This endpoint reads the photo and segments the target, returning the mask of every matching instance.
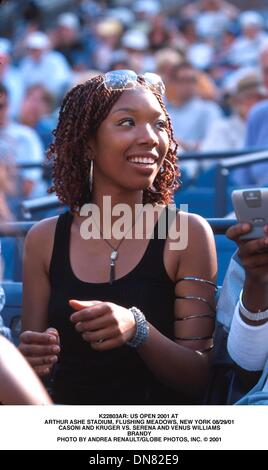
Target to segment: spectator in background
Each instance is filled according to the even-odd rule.
[[[205,36],[210,36],[213,34],[218,35],[222,30],[228,21],[236,18],[239,12],[238,8],[230,2],[223,0],[200,0],[188,3],[187,5],[182,7],[181,12],[183,18],[195,19],[199,33]]]
[[[28,162],[31,163],[42,163],[44,159],[44,150],[38,136],[34,130],[27,126],[25,126],[14,121],[9,118],[9,99],[7,90],[4,85],[0,84],[0,140],[12,149],[12,156],[16,164]],[[21,196],[24,198],[33,197],[36,195],[41,195],[44,193],[44,189],[42,181],[42,173],[40,169],[25,169],[20,172],[22,180]]]
[[[11,43],[8,39],[4,38],[0,38],[0,83],[4,84],[8,91],[10,103],[9,108],[10,117],[15,118],[17,115],[24,92],[24,87],[22,77],[18,69],[11,64]]]
[[[224,117],[213,122],[212,122],[200,147],[200,151],[224,151],[242,149],[245,143],[246,127],[246,123],[248,115],[252,107],[259,101],[264,99],[268,95],[268,90],[266,91],[257,73],[249,73],[240,79],[231,91],[231,105],[234,113],[229,117]]]
[[[73,13],[69,12],[65,12],[58,15],[56,27],[49,35],[54,50],[58,51],[64,56],[72,70],[78,71],[81,70],[85,70],[88,64],[90,51],[85,40],[82,36],[80,30],[81,26],[78,17]]]
[[[268,129],[267,125],[268,113],[268,101],[265,100],[254,107],[251,112],[249,117],[247,129],[246,142],[246,148],[264,148],[268,146]]]
[[[0,139],[0,222],[5,222],[12,221],[14,217],[12,210],[12,204],[10,204],[10,199],[16,195],[17,191],[18,182],[17,173],[13,156],[13,150],[12,146],[5,142],[4,140]]]
[[[0,222],[2,223],[14,221],[18,211],[18,200],[20,196],[21,180],[15,165],[14,156],[14,148],[13,144],[8,142],[0,137]],[[0,286],[1,284],[1,279],[12,280],[15,272],[15,263],[21,263],[22,261],[21,239],[13,237],[6,237],[3,232],[0,242],[1,269],[0,270]],[[1,325],[1,318],[0,320],[0,331],[11,340],[11,331],[3,325]],[[0,312],[2,311],[3,305],[1,296],[2,292],[0,292]]]
[[[257,66],[258,62],[258,58],[261,48],[268,38],[267,34],[264,30],[264,21],[262,15],[254,11],[246,11],[240,14],[239,19],[240,25],[243,33],[234,41],[229,50],[228,59],[231,64],[238,67],[247,66]]]
[[[133,25],[133,29],[141,31],[147,34],[150,32],[151,26],[154,19],[162,16],[161,10],[161,6],[159,0],[136,0],[132,2],[132,9],[135,15],[135,21]]]
[[[253,107],[253,108],[249,115],[247,126],[245,143],[245,147],[249,149],[256,148],[256,150],[268,148],[268,100],[264,100]],[[261,163],[255,163],[247,167],[238,169],[233,172],[233,180],[237,186],[264,186],[268,185],[268,162]]]
[[[155,53],[155,61],[156,71],[162,78],[166,88],[166,98],[169,103],[176,102],[176,84],[171,78],[171,72],[175,65],[178,65],[184,61],[183,56],[177,51],[171,48],[163,48]]]
[[[263,149],[268,148],[268,100],[264,100],[254,106],[249,114],[246,133],[245,143],[245,147],[251,149]],[[257,163],[235,171],[233,176],[234,184],[248,186],[257,186],[268,185],[268,162],[264,162],[262,163]],[[261,50],[259,57],[259,63],[264,85],[268,93],[268,41],[266,41]]]
[[[239,28],[236,22],[227,24],[222,33],[220,39],[217,43],[214,52],[212,65],[210,69],[210,76],[219,87],[223,86],[224,81],[233,71],[237,67],[230,63],[229,56],[229,52],[232,45],[235,41],[237,36],[239,33]]]
[[[175,65],[172,69],[170,76],[170,82],[173,83],[173,102],[167,102],[167,109],[171,118],[174,130],[174,135],[181,148],[185,151],[197,151],[199,148],[209,128],[213,121],[221,116],[221,111],[219,106],[213,101],[205,100],[200,97],[198,76],[200,72],[187,62],[182,62],[181,64]],[[193,160],[182,163],[181,167],[184,174],[184,178],[194,178],[199,168],[199,162]]]
[[[101,71],[106,71],[110,64],[111,56],[114,50],[118,48],[123,30],[122,25],[118,20],[112,18],[107,18],[100,21],[95,25],[95,29],[97,41],[97,47],[96,47],[93,59],[94,64],[94,68]]]
[[[18,121],[22,124],[33,128],[41,139],[44,149],[47,149],[52,141],[52,132],[56,125],[56,117],[52,113],[54,109],[54,98],[50,92],[42,84],[37,84],[29,87],[25,92],[18,115]]]
[[[268,91],[268,39],[263,45],[263,46],[260,52],[259,59],[259,63],[261,71],[263,81],[266,88]]]
[[[199,40],[198,35],[196,29],[196,24],[194,20],[192,19],[185,19],[180,21],[179,28],[179,36],[180,34],[184,45],[184,49],[185,49],[192,45],[197,43]]]
[[[156,52],[161,50],[169,45],[170,35],[169,27],[168,26],[166,17],[162,13],[152,17],[150,23],[150,29],[148,34],[149,46],[151,51]]]
[[[215,83],[208,73],[204,71],[199,70],[197,74],[197,80],[198,94],[202,99],[215,102],[219,99],[219,91],[216,86]]]
[[[0,139],[0,224],[14,220],[14,216],[12,210],[9,198],[16,194],[17,184],[16,171],[14,161],[12,158],[12,149],[5,142]],[[10,266],[12,263],[12,256],[14,255],[15,243],[15,238],[11,239],[4,236],[3,229],[2,231],[2,236],[0,240],[0,334],[11,340],[12,336],[11,330],[4,323],[1,312],[5,304],[5,293],[1,285],[2,279],[7,277],[6,273],[9,277],[11,271]]]
[[[187,61],[192,64],[192,66],[199,70],[208,70],[211,68],[213,59],[214,49],[212,45],[208,43],[200,41],[188,47],[186,53],[185,53]]]
[[[148,71],[155,71],[155,59],[153,53],[150,51],[148,35],[144,32],[137,29],[130,29],[124,33],[121,39],[121,45],[123,49],[129,54],[131,62],[136,72],[140,73]]]
[[[59,52],[50,50],[51,44],[47,35],[40,31],[36,31],[29,34],[25,41],[25,44],[27,48],[26,56],[20,62],[19,68],[25,88],[35,84],[41,84],[45,87],[52,93],[56,100],[60,101],[70,84],[72,77],[71,69],[63,55]]]
[[[198,95],[198,72],[190,63],[184,62],[174,66],[171,73],[171,78],[174,84],[176,95],[173,103],[167,103],[167,108],[173,124],[175,136],[185,149],[192,150],[197,150],[201,144],[207,132],[213,121],[221,116],[221,109],[214,101],[204,100]]]

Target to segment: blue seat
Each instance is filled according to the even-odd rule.
[[[222,285],[225,274],[232,256],[235,251],[237,247],[235,243],[229,239],[224,235],[216,235],[215,237],[217,253],[218,267],[218,272],[217,283],[218,285]]]
[[[201,170],[197,178],[195,183],[195,187],[199,187],[202,188],[206,187],[215,188],[216,184],[216,166],[214,163],[209,169],[205,170]]]
[[[181,204],[188,204],[188,211],[194,213],[210,218],[216,216],[215,211],[215,189],[211,188],[199,188],[189,187],[184,190],[183,188],[176,192],[174,196],[174,200],[177,207]]]

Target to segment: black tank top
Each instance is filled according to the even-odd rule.
[[[90,346],[75,329],[69,318],[73,311],[68,303],[69,299],[109,301],[128,308],[135,306],[143,311],[148,321],[154,325],[161,333],[169,338],[173,339],[174,317],[174,284],[167,274],[164,266],[163,257],[165,239],[157,239],[158,223],[154,226],[154,238],[151,238],[143,257],[133,270],[121,278],[114,281],[112,285],[108,283],[90,283],[79,280],[73,273],[70,263],[70,235],[73,216],[69,211],[59,216],[57,223],[50,269],[50,277],[51,291],[48,314],[48,326],[57,328],[60,334],[61,350],[59,361],[55,368],[52,384],[52,390],[53,398],[56,403],[71,404],[167,404],[186,403],[185,397],[179,397],[178,393],[160,383],[140,358],[136,350],[126,346],[102,352],[93,351]]]

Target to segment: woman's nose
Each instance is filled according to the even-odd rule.
[[[140,128],[138,131],[138,143],[142,144],[146,144],[155,145],[158,143],[158,137],[155,131],[151,125],[150,124],[146,124],[146,125],[140,127]]]

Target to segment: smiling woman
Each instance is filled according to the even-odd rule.
[[[144,202],[151,202],[166,203],[170,202],[173,192],[179,187],[173,176],[179,176],[175,170],[177,145],[173,137],[172,129],[169,117],[165,109],[159,89],[163,92],[164,88],[150,83],[141,76],[134,80],[132,74],[127,81],[126,72],[117,70],[103,76],[98,76],[89,81],[74,88],[66,97],[63,103],[60,115],[60,121],[55,136],[55,145],[51,145],[50,158],[56,157],[54,163],[55,184],[52,190],[56,190],[59,197],[73,209],[79,208],[83,204],[91,199],[88,182],[90,177],[90,168],[89,161],[93,160],[96,166],[99,161],[95,158],[92,146],[102,131],[95,132],[102,124],[110,133],[106,140],[109,150],[109,155],[112,148],[108,140],[112,137],[114,141],[123,137],[126,144],[129,132],[126,128],[133,128],[140,132],[141,126],[135,125],[135,120],[139,119],[151,139],[155,130],[156,130],[163,150],[163,145],[167,146],[164,150],[166,154],[160,174],[156,178],[154,173],[151,179],[155,177],[154,186],[160,191],[150,191],[150,182],[144,189]],[[135,156],[142,156],[141,151],[156,160],[158,156],[158,145],[135,147]],[[143,115],[147,108],[145,101],[149,102],[148,115]],[[130,157],[129,152],[130,148],[125,158]],[[117,169],[114,164],[114,171],[118,173]],[[114,83],[112,83],[112,76],[114,76]],[[129,137],[133,138],[133,131]],[[110,118],[106,119],[110,112]]]
[[[143,404],[198,403],[207,380],[214,322],[214,284],[216,273],[216,260],[213,234],[205,221],[196,215],[180,212],[177,216],[171,205],[179,174],[176,159],[177,146],[173,136],[172,126],[162,99],[164,88],[160,78],[153,74],[137,76],[134,72],[123,70],[97,76],[71,90],[66,96],[62,105],[54,141],[49,153],[54,165],[54,184],[51,190],[56,192],[61,201],[69,206],[70,210],[59,217],[41,221],[29,232],[25,245],[23,329],[20,348],[39,375],[53,374],[52,388],[53,398],[57,403],[76,404]],[[82,236],[86,218],[90,211],[92,215],[90,220],[91,236]],[[144,221],[150,211],[150,222],[144,225],[137,222]],[[183,247],[179,244],[180,238],[187,240]],[[98,209],[99,217],[95,217],[94,207]],[[107,203],[111,216],[107,218]]]

